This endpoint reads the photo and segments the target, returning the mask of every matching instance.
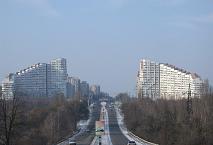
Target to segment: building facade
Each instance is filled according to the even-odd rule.
[[[35,64],[14,74],[9,74],[2,83],[2,88],[3,96],[6,96],[6,94],[11,97],[13,97],[15,92],[18,95],[30,96],[33,97],[50,97],[58,94],[62,94],[67,97],[67,72],[66,59],[62,58],[58,59],[52,60],[49,64],[45,63],[41,63]]]
[[[203,86],[204,82],[197,74],[188,72],[186,70],[175,67],[175,66],[164,63],[159,63],[148,60],[142,59],[140,63],[140,68],[138,72],[137,79],[136,95],[139,97],[149,97],[155,99],[159,98],[172,99],[177,99],[186,98],[187,96],[187,92],[189,88],[189,84],[190,84],[190,88],[193,96],[198,96],[199,98],[202,94]]]
[[[49,69],[49,65],[44,63],[37,63],[39,64],[35,64],[23,70],[21,70],[15,74],[14,79],[14,84],[15,90],[17,95],[29,95],[33,97],[40,96],[48,96],[48,79],[49,73],[47,72],[51,71]]]
[[[86,81],[82,81],[80,84],[80,88],[81,96],[86,97],[90,96],[89,95],[89,85]]]
[[[160,76],[159,69],[159,64],[155,62],[148,60],[143,59],[140,63],[140,66],[137,77],[137,89],[136,87],[137,92],[137,96],[145,96],[153,98],[153,99],[159,96],[159,88],[160,84],[159,80]]]
[[[70,98],[74,97],[75,95],[75,86],[68,82],[67,83],[67,97]]]
[[[64,94],[62,95],[67,96],[67,78],[68,80],[67,68],[66,59],[62,58],[58,58],[58,59],[51,60],[50,65],[50,83],[49,90],[50,96],[52,96],[59,93]]]
[[[90,89],[91,94],[96,96],[100,95],[101,90],[100,92],[100,86],[98,85],[92,85],[91,84]]]
[[[80,84],[81,82],[79,78],[77,77],[68,77],[68,83],[71,85],[73,90],[72,91],[72,96],[76,95],[80,93]]]
[[[14,96],[15,89],[14,84],[14,74],[10,73],[10,74],[7,75],[9,76],[6,76],[2,84],[2,95],[5,99],[9,99],[13,96]]]

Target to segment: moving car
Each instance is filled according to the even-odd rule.
[[[73,141],[69,141],[69,145],[77,145],[76,142]]]
[[[69,145],[77,145],[76,142],[70,139],[69,140]]]
[[[136,142],[134,141],[128,141],[128,144],[126,145],[136,145]]]

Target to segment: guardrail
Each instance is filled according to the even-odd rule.
[[[127,134],[133,138],[134,138],[134,140],[142,144],[155,145],[159,145],[145,140],[137,136],[128,130],[123,123],[121,124],[119,124],[119,126],[123,131],[127,132]],[[116,110],[117,120],[119,115],[122,119],[123,117],[123,115],[121,115],[119,107],[117,107]]]
[[[96,135],[90,145],[97,145],[98,139]]]
[[[82,130],[82,128],[77,130],[71,134],[67,136],[62,138],[59,140],[54,144],[52,145],[60,145],[66,143],[64,142],[68,142],[69,139],[74,139]],[[86,121],[90,122],[91,120],[92,111],[91,107],[92,109],[91,105],[92,107],[92,103],[88,109],[89,109],[89,119]]]
[[[53,145],[58,145],[62,144],[66,141],[67,141],[71,138],[75,137],[80,131],[81,130],[79,130],[75,131],[72,135],[69,135],[65,137],[58,141],[57,142],[56,144]]]
[[[135,135],[131,132],[128,131],[128,135],[133,137],[133,138],[139,142],[148,144],[149,145],[157,145],[159,144],[152,143],[140,138],[141,137],[139,137]]]

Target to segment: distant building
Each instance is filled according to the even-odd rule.
[[[183,69],[178,68],[172,65],[162,63],[161,65],[160,63],[160,93],[161,97],[168,99],[172,98],[175,99],[180,99],[181,97],[186,98],[188,93],[189,85],[190,83],[190,87],[192,94],[192,96],[195,96],[200,97],[203,93],[204,82],[201,78],[200,76],[199,76],[195,73],[191,73]]]
[[[2,88],[1,92],[2,90],[2,95],[5,99],[9,99],[13,97],[14,95],[15,90],[14,85],[14,74],[10,73],[4,80],[2,84]]]
[[[23,70],[21,70],[14,75],[14,83],[15,91],[17,95],[23,95],[35,97],[46,96],[48,96],[49,90],[50,80],[47,78],[50,78],[50,65],[48,64],[43,63],[39,63],[34,65],[33,65]]]
[[[175,67],[175,66],[163,63],[158,63],[148,60],[142,59],[140,63],[140,66],[137,77],[137,89],[136,87],[138,97],[149,97],[154,99],[158,98],[173,99],[177,99],[186,98],[187,96],[187,92],[189,88],[190,83],[192,95],[195,96],[199,97],[202,95],[203,91],[203,86],[204,82],[197,74],[188,72],[186,70]]]
[[[9,74],[2,83],[2,88],[3,96],[13,96],[14,92],[18,95],[22,95],[34,97],[50,97],[58,94],[62,94],[67,97],[67,72],[66,59],[62,58],[51,60],[50,64],[42,63],[40,63],[33,65],[14,74]]]
[[[159,69],[159,64],[155,62],[148,60],[143,60],[140,62],[140,66],[137,77],[137,96],[143,96],[141,97],[148,96],[154,98],[159,97],[160,93],[159,88],[159,80],[160,76]]]
[[[72,87],[73,91],[72,89],[73,93],[72,91],[72,96],[77,95],[79,92],[80,94],[80,79],[77,77],[68,77],[68,82]]]
[[[67,71],[66,59],[62,58],[57,58],[59,59],[55,59],[50,62],[50,92],[49,92],[51,97],[52,96],[53,96],[58,93],[62,93],[65,96],[67,96],[66,85],[67,87],[67,80],[68,76]]]
[[[100,92],[100,86],[98,85],[91,85],[90,88],[90,93],[91,91],[92,95],[96,95],[96,96],[100,95],[101,90]]]
[[[82,81],[80,84],[80,91],[82,96],[87,97],[89,96],[89,85],[86,81]]]
[[[67,83],[67,97],[69,98],[74,97],[75,93],[75,86],[68,82]]]

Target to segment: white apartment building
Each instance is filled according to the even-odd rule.
[[[143,59],[140,63],[140,66],[137,77],[137,89],[136,87],[137,92],[137,96],[144,97],[149,97],[154,99],[155,98],[159,96],[159,64],[155,62],[148,60]]]
[[[158,98],[173,99],[177,99],[186,98],[189,87],[189,83],[190,84],[191,92],[192,92],[192,96],[196,96],[200,97],[202,94],[203,87],[204,81],[196,74],[188,72],[186,70],[175,67],[175,66],[163,63],[158,63],[148,60],[142,59],[140,63],[140,67],[137,78],[137,96],[140,97],[150,97],[154,99]]]
[[[14,83],[14,74],[10,73],[10,74],[7,75],[9,76],[6,76],[3,82],[4,82],[2,85],[2,96],[6,99],[10,99],[12,95],[13,97],[14,95],[14,90],[15,92]]]
[[[60,93],[65,95],[66,97],[67,93],[66,87],[67,79],[67,72],[66,59],[62,58],[58,59],[52,60],[50,64],[42,63],[35,64],[12,75],[9,75],[10,77],[7,76],[5,79],[2,83],[2,88],[3,96],[8,94],[8,97],[13,97],[15,91],[16,95],[21,95],[35,97],[50,97]]]

